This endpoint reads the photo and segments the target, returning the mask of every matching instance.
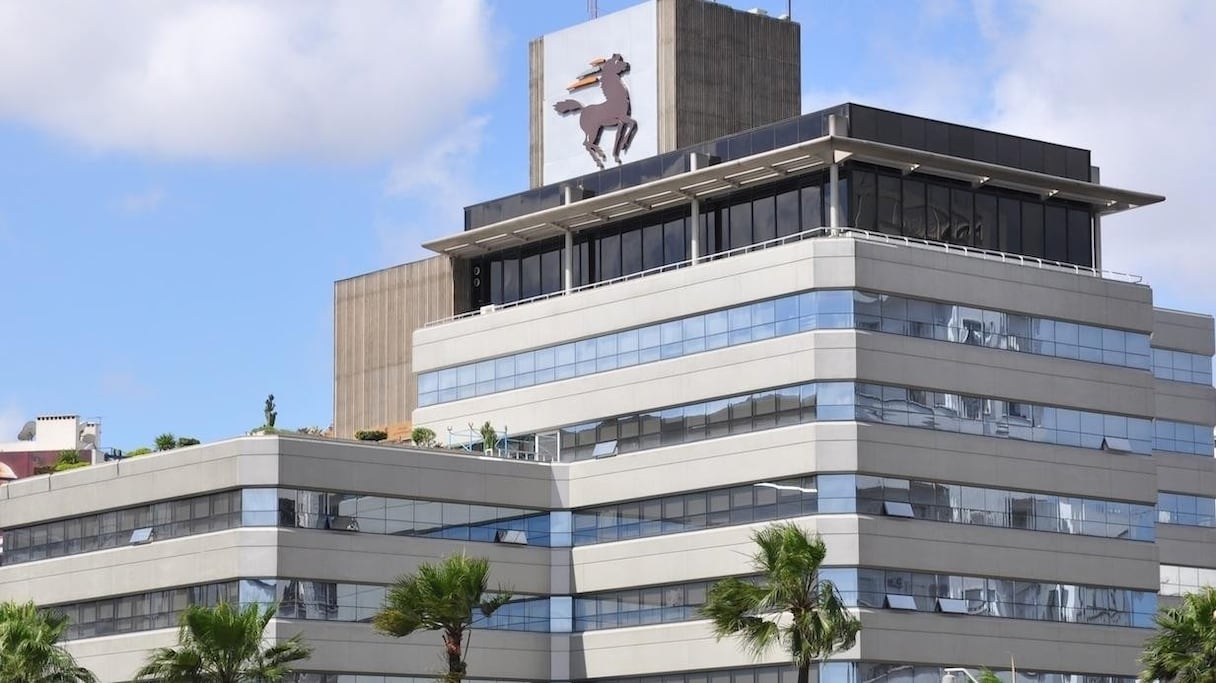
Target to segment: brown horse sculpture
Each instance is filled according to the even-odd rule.
[[[598,81],[605,98],[604,102],[585,106],[576,100],[570,99],[559,101],[553,107],[561,115],[580,111],[580,126],[585,134],[584,146],[598,167],[603,170],[607,158],[599,143],[605,128],[616,126],[617,130],[614,143],[613,158],[619,165],[621,154],[628,150],[636,133],[638,124],[631,116],[630,95],[621,77],[631,67],[620,54],[613,54],[609,59],[591,62],[598,65],[599,78],[582,78],[567,88],[571,91]]]

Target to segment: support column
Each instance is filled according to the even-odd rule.
[[[691,260],[694,264],[698,262],[700,257],[699,228],[700,226],[700,212],[699,199],[694,196],[691,201],[690,222],[690,256]],[[699,165],[698,156],[696,153],[689,153],[689,165],[690,171],[697,171]]]
[[[832,234],[838,234],[837,230],[840,226],[839,207],[839,165],[835,161],[834,139],[829,144],[829,152],[832,156],[832,162],[829,169],[829,227],[833,229]],[[828,136],[833,139],[837,134],[837,116],[833,114],[828,117]]]
[[[563,285],[565,293],[570,293],[574,287],[573,276],[573,254],[574,248],[573,235],[572,231],[567,230],[565,233],[565,243],[563,255]]]
[[[568,229],[565,232],[565,242],[563,256],[563,289],[564,293],[568,294],[572,292],[574,286],[573,271],[573,232]],[[562,189],[562,204],[564,205],[573,203],[573,187],[569,185],[565,185]]]
[[[1092,240],[1091,245],[1093,266],[1096,274],[1101,275],[1102,265],[1101,230],[1101,217],[1094,211],[1092,221]],[[1100,171],[1098,166],[1091,166],[1090,171],[1090,182],[1100,185]]]

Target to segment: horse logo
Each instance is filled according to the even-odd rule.
[[[638,124],[631,116],[630,96],[621,76],[629,70],[630,66],[620,54],[614,54],[608,59],[598,58],[589,63],[593,68],[583,73],[566,88],[571,92],[599,83],[605,99],[602,103],[586,105],[572,99],[559,101],[553,107],[560,116],[580,111],[580,126],[586,136],[583,145],[599,168],[603,169],[607,156],[599,145],[604,129],[608,127],[617,127],[613,150],[613,160],[621,164],[621,154],[627,152],[637,131]]]

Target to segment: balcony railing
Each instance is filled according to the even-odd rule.
[[[910,237],[875,232],[846,227],[838,228],[820,227],[766,241],[698,257],[576,287],[566,291],[558,291],[500,304],[488,305],[476,310],[428,322],[423,327],[431,327],[532,303],[556,298],[704,263],[780,246],[813,238],[847,238],[895,244],[917,248],[952,253],[985,260],[1090,276],[1134,284],[1143,284],[1142,276],[1115,271],[1101,270],[1091,267],[1023,255]]]

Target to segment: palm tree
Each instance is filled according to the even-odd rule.
[[[446,683],[460,683],[467,671],[467,654],[475,610],[488,617],[513,597],[500,587],[496,594],[488,595],[489,562],[484,558],[471,558],[461,554],[447,557],[438,564],[422,563],[415,573],[402,576],[388,589],[383,607],[372,620],[375,630],[394,637],[405,637],[417,631],[440,631],[444,645],[447,671],[443,678]]]
[[[6,683],[95,683],[97,679],[91,672],[77,664],[73,656],[58,643],[68,627],[68,618],[62,614],[42,611],[32,602],[21,603],[3,602],[0,606],[0,679]]]
[[[812,536],[792,522],[769,526],[755,533],[752,537],[758,548],[753,558],[753,565],[761,577],[756,583],[733,577],[718,581],[710,590],[700,613],[711,621],[714,633],[718,640],[728,636],[738,636],[746,648],[758,657],[776,643],[788,651],[798,671],[798,683],[808,683],[811,664],[853,646],[861,625],[845,606],[835,586],[828,580],[819,578],[818,573],[826,555],[826,546],[817,534]],[[789,619],[780,619],[788,613]]]
[[[311,654],[311,649],[303,644],[299,634],[285,641],[268,645],[265,641],[265,628],[277,611],[277,605],[262,607],[255,604],[243,608],[221,603],[214,607],[191,604],[181,616],[177,648],[159,648],[150,655],[146,663],[136,674],[135,681],[155,681],[159,683],[278,683],[291,671],[291,663],[305,659]]]
[[[1178,683],[1216,683],[1216,587],[1205,587],[1198,592],[1184,595],[1181,604],[1175,607],[1162,607],[1154,619],[1159,631],[1146,643],[1140,662],[1147,668],[1140,674],[1140,681],[1168,681]]]

